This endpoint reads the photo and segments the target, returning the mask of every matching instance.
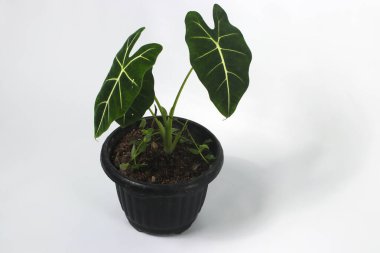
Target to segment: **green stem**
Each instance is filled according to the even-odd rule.
[[[163,120],[163,122],[160,122],[156,116],[150,108],[149,109],[149,110],[153,117],[159,128],[159,131],[163,141],[164,150],[166,154],[170,154],[171,153],[172,139],[172,129],[170,124],[169,126],[169,122],[171,121],[167,121]],[[161,117],[164,118],[164,116]]]
[[[167,115],[165,108],[161,106],[161,105],[157,97],[155,95],[154,100],[155,101],[160,112],[164,122],[166,121],[166,115],[167,117],[166,113]]]
[[[170,115],[169,115],[171,119],[174,115],[174,112],[179,98],[186,83],[190,75],[193,70],[193,68],[191,68],[188,72],[184,80],[181,85],[180,89],[177,94],[174,102],[172,107],[170,111]]]
[[[177,94],[174,102],[173,105],[170,110],[168,120],[164,122],[166,133],[166,139],[164,142],[166,141],[166,146],[164,143],[164,146],[165,152],[169,154],[173,152],[177,143],[178,142],[173,142],[172,133],[172,129],[174,112],[180,96],[185,85],[193,69],[192,67],[188,72],[183,82],[182,83],[180,88]],[[156,100],[157,105],[160,106],[157,102]]]
[[[200,155],[204,161],[208,164],[209,163],[200,150],[199,147],[194,139],[191,134],[189,130],[187,128],[188,135],[190,136],[191,140],[195,146],[197,150],[198,150]]]
[[[163,139],[164,139],[165,131],[165,129],[161,122],[160,122],[152,110],[149,107],[149,110],[151,114],[152,115],[154,120],[157,124],[159,128],[160,133]]]
[[[143,142],[142,140],[137,147],[136,150],[136,154],[138,154],[140,149]],[[138,155],[136,157],[135,156],[133,160],[135,165],[136,163],[137,165],[136,159]]]
[[[154,100],[159,108],[159,109],[162,108],[160,102],[159,102],[157,97],[155,96],[154,95]]]
[[[167,154],[171,154],[174,150],[178,141],[177,137],[173,142],[173,135],[172,137],[173,131],[173,120],[174,112],[180,96],[185,85],[190,75],[193,70],[193,68],[191,68],[188,72],[177,94],[174,102],[172,107],[171,108],[169,115],[167,115],[167,112],[164,107],[162,107],[160,102],[159,101],[155,95],[154,99],[155,103],[156,103],[158,108],[160,111],[162,118],[162,123],[159,121],[150,108],[148,108],[158,126],[160,131],[161,136],[163,140],[164,152]]]
[[[181,130],[176,136],[173,142],[172,147],[172,152],[173,152],[179,140],[182,136],[182,135],[185,130],[186,129],[187,129],[188,120],[187,119]]]

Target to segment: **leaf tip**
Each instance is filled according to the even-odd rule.
[[[220,5],[216,3],[213,5],[213,10],[216,11],[214,10],[222,9]]]
[[[213,15],[215,23],[217,23],[217,20],[222,19],[226,19],[228,20],[227,14],[225,10],[219,5],[218,4],[214,4],[213,9]]]
[[[99,138],[101,134],[100,135],[98,134],[97,133],[95,129],[94,136],[94,138],[97,142],[97,138]]]
[[[163,46],[160,44],[156,43],[158,48],[159,53],[163,50]]]
[[[213,7],[213,11],[214,13],[225,12],[223,8],[218,4],[215,3]]]

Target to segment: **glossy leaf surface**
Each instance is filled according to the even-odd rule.
[[[140,48],[131,56],[130,55],[132,49],[144,28],[141,28],[130,36],[117,54],[114,60],[110,70],[106,78],[96,99],[94,111],[95,111],[94,124],[95,137],[99,137],[104,132],[108,129],[112,122],[123,117],[128,111],[134,103],[135,99],[140,95],[141,89],[146,93],[142,86],[153,89],[153,79],[151,72],[153,66],[158,56],[162,49],[161,45],[154,43],[145,45]]]
[[[115,121],[121,126],[125,127],[134,123],[142,118],[148,108],[153,104],[154,100],[154,80],[152,70],[150,70],[145,74],[140,92],[126,113],[120,118]]]
[[[221,113],[226,117],[231,116],[235,110],[238,103],[248,87],[249,83],[249,67],[252,56],[242,34],[239,29],[230,24],[226,13],[219,5],[215,4],[213,9],[214,29],[209,28],[199,13],[192,11],[188,13],[185,20],[186,28],[186,35],[185,39],[189,49],[191,64],[200,80],[208,91],[210,99]]]

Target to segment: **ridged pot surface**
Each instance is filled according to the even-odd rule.
[[[152,234],[165,234],[180,233],[187,229],[193,223],[202,207],[206,196],[208,184],[217,176],[223,164],[223,151],[219,141],[209,130],[199,124],[189,120],[188,125],[189,130],[198,142],[208,139],[212,140],[209,146],[216,159],[210,164],[210,168],[200,176],[186,183],[164,185],[133,181],[121,175],[111,161],[111,153],[121,137],[134,128],[138,127],[138,123],[126,128],[118,128],[109,135],[103,145],[101,153],[101,163],[105,172],[115,183],[120,203],[131,225],[140,231]],[[176,119],[183,122],[187,119],[177,118]],[[146,117],[148,121],[152,119],[151,117]]]

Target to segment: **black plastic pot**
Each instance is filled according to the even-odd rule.
[[[110,156],[113,149],[123,135],[132,129],[137,127],[138,123],[126,128],[119,128],[112,132],[103,145],[101,152],[101,163],[104,170],[108,177],[115,182],[119,200],[124,211],[131,225],[139,231],[151,234],[169,234],[180,233],[189,228],[196,218],[201,209],[206,196],[208,185],[219,173],[223,164],[223,151],[219,141],[208,129],[197,123],[189,120],[188,123],[188,128],[196,140],[200,142],[206,139],[211,139],[210,149],[216,158],[214,162],[210,164],[210,168],[200,176],[187,183],[180,184],[162,185],[133,181],[121,175],[111,161]],[[179,118],[175,118],[183,122],[187,119]],[[146,117],[148,121],[152,119],[151,117]]]

